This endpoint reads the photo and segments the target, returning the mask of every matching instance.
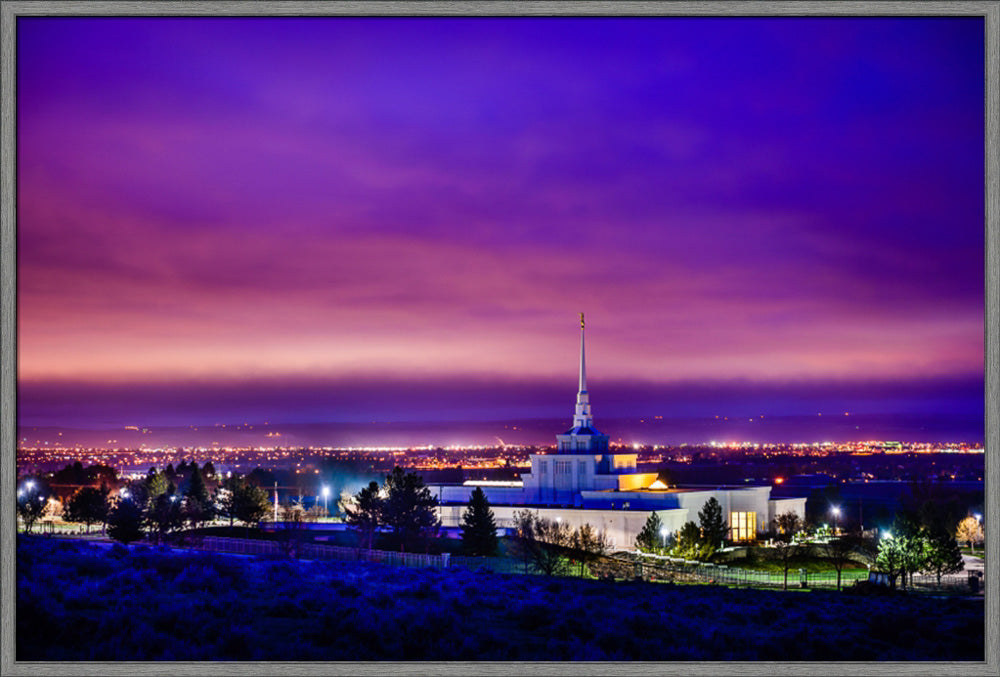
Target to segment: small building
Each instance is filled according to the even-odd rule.
[[[443,527],[458,526],[472,491],[480,486],[490,502],[498,527],[512,527],[514,512],[528,508],[537,512],[539,517],[567,522],[572,529],[587,523],[605,533],[614,548],[630,550],[651,513],[657,512],[666,533],[676,533],[688,521],[698,522],[698,513],[712,497],[719,502],[730,529],[730,538],[734,541],[752,540],[780,514],[793,511],[804,520],[806,497],[770,498],[771,486],[699,486],[667,487],[657,479],[657,473],[637,473],[637,453],[613,453],[609,447],[609,437],[595,428],[586,383],[584,322],[581,314],[579,386],[571,429],[557,436],[556,452],[530,455],[531,471],[523,474],[521,481],[468,481],[459,485],[428,485],[439,501],[438,513]]]

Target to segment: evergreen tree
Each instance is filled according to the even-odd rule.
[[[189,481],[184,503],[184,515],[191,523],[193,528],[199,524],[214,517],[214,505],[209,496],[208,490],[205,484],[202,473],[196,462],[192,462]]]
[[[107,519],[108,527],[107,531],[109,536],[127,546],[129,543],[140,540],[143,536],[144,508],[130,498],[120,499],[116,503],[114,508],[110,511]]]
[[[498,545],[495,520],[487,498],[481,487],[476,487],[471,494],[467,509],[462,516],[462,533],[463,549],[469,556],[495,556]]]
[[[217,489],[215,493],[215,501],[218,506],[218,510],[220,515],[229,519],[231,529],[236,515],[236,510],[237,492],[244,482],[240,477],[234,475],[225,479]]]
[[[893,537],[900,549],[903,565],[902,573],[904,586],[908,583],[912,583],[912,574],[924,568],[927,556],[927,538],[916,517],[908,512],[898,514],[892,528]]]
[[[154,500],[158,496],[167,492],[167,479],[163,473],[159,473],[153,468],[150,469],[146,476],[145,481],[147,491],[147,495],[150,500]]]
[[[711,497],[705,504],[698,514],[703,543],[714,549],[724,546],[728,529],[721,505],[715,497]]]
[[[173,531],[179,528],[183,523],[183,516],[179,497],[175,494],[164,493],[153,499],[151,506],[147,512],[147,522],[151,531],[156,533],[157,541],[160,542]]]
[[[702,544],[701,537],[701,531],[696,523],[688,520],[682,527],[678,533],[676,546],[673,551],[680,556],[689,559],[696,559],[700,557]]]
[[[662,522],[659,516],[656,512],[652,512],[649,516],[643,528],[637,536],[635,542],[636,549],[645,552],[656,552],[662,549],[662,542],[663,538],[660,533],[662,526]]]
[[[250,524],[258,524],[269,511],[267,492],[261,488],[253,486],[247,483],[241,483],[235,492],[234,505],[234,513],[236,518],[245,523],[248,532]]]
[[[363,488],[349,501],[344,503],[342,507],[347,523],[359,531],[367,544],[367,549],[372,550],[374,533],[382,523],[382,513],[384,504],[378,482],[371,481],[367,487]]]
[[[961,572],[964,568],[964,561],[958,543],[944,527],[934,530],[927,536],[926,558],[924,564],[924,570],[936,575],[938,585],[940,586],[942,575]]]
[[[440,525],[434,509],[437,505],[437,500],[415,472],[406,472],[397,465],[386,478],[385,486],[387,494],[383,510],[384,523],[392,528],[395,539],[399,542],[400,550],[405,551],[406,544],[412,544],[420,537],[425,537]]]
[[[73,494],[67,505],[65,517],[68,521],[86,524],[88,534],[92,524],[105,522],[109,511],[108,499],[108,490],[105,486],[99,489],[95,487],[83,487]]]
[[[119,497],[127,498],[145,511],[150,505],[149,492],[145,478],[145,479],[128,481],[119,491]]]

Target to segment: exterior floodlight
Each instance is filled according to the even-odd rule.
[[[33,480],[28,480],[25,485],[28,490],[30,490],[34,489],[35,484]]]
[[[128,498],[129,494],[128,490],[123,488],[120,492],[120,497],[124,498]]]
[[[831,511],[833,515],[838,516],[840,515],[840,508],[836,506],[835,506],[831,508]]]
[[[891,532],[889,531],[883,531],[883,538],[890,539],[893,537]]]
[[[982,521],[982,516],[980,513],[976,513],[973,515],[977,521]]]

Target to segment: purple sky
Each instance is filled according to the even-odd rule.
[[[86,425],[89,421],[156,422],[244,418],[337,420],[453,418],[570,415],[575,391],[577,311],[588,313],[588,371],[595,414],[715,415],[721,406],[782,414],[810,410],[927,411],[981,416],[984,354],[983,23],[978,19],[340,19],[23,18],[18,20],[18,351],[20,424]]]

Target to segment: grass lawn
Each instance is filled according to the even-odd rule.
[[[812,557],[792,557],[790,571],[796,571],[804,568],[808,574],[828,573],[836,575],[836,569],[830,561],[825,559]],[[783,573],[783,564],[779,561],[766,560],[758,558],[735,560],[727,563],[730,567],[777,573]],[[868,569],[866,565],[851,561],[844,566],[844,573],[863,571],[867,573]]]

